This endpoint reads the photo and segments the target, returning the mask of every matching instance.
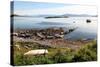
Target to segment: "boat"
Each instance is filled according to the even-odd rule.
[[[89,23],[92,21],[89,19],[87,19],[86,22]]]

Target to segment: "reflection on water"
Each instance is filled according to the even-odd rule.
[[[41,28],[56,27],[63,27],[65,30],[70,27],[77,27],[77,29],[69,34],[65,35],[65,39],[79,39],[83,38],[81,39],[91,38],[92,39],[97,38],[97,17],[74,17],[64,18],[60,18],[46,19],[41,17],[37,18],[31,17],[14,17],[14,29],[21,28],[25,29],[29,28],[27,29],[36,28]],[[86,20],[89,19],[92,21],[89,23],[87,23]]]

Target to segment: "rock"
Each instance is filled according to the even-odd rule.
[[[31,50],[23,54],[26,55],[41,55],[49,53],[48,52],[48,50],[44,49],[39,49],[35,50]]]

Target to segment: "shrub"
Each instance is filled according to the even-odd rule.
[[[73,57],[73,53],[70,51],[66,51],[66,52],[59,50],[57,52],[52,58],[53,59],[55,63],[60,63],[71,62]]]
[[[96,61],[97,59],[97,45],[96,41],[91,42],[93,43],[88,44],[76,52],[73,59],[74,62],[78,62],[81,61],[79,62],[86,61]]]

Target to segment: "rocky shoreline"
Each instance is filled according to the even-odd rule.
[[[74,31],[76,28],[74,28],[68,29],[66,32],[62,27],[60,28],[54,28],[40,29],[18,29],[14,31],[11,35],[14,36],[21,38],[27,38],[27,39],[29,38],[32,39],[30,38],[34,39],[35,38],[39,40],[52,39],[63,39],[64,37],[64,35],[68,34]]]
[[[49,29],[44,29],[38,30],[34,29],[36,30],[17,30],[16,32],[12,33],[13,41],[14,42],[30,42],[37,43],[41,45],[42,45],[46,46],[45,45],[49,46],[53,48],[70,48],[75,50],[78,49],[85,44],[90,42],[93,40],[75,40],[77,41],[68,40],[64,39],[64,35],[70,33],[74,31],[76,29],[70,29],[67,31],[65,31],[61,28],[47,28]]]

